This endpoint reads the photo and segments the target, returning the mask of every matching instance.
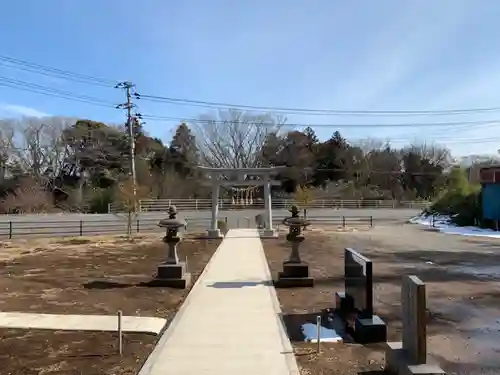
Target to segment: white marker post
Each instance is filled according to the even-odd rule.
[[[316,334],[317,344],[317,353],[320,353],[320,348],[321,330],[321,316],[318,315],[316,318],[317,330]]]
[[[123,344],[122,325],[122,312],[120,309],[117,314],[118,318],[118,339],[119,353],[121,357],[123,353]]]
[[[188,258],[186,254],[185,263],[185,271],[188,272]]]

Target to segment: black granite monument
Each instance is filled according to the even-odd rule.
[[[356,342],[363,343],[385,342],[387,338],[387,331],[386,326],[382,319],[373,313],[373,274],[372,261],[358,252],[348,248],[344,251],[344,292],[336,292],[336,311],[346,322],[354,318],[353,336]]]

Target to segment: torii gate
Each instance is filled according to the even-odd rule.
[[[212,211],[211,226],[208,232],[208,238],[221,238],[222,236],[217,226],[219,198],[220,186],[244,186],[249,185],[260,186],[264,186],[264,199],[266,215],[266,227],[263,233],[263,237],[275,237],[277,234],[272,226],[272,215],[271,186],[278,186],[282,184],[279,181],[271,180],[271,176],[278,173],[287,167],[249,168],[220,168],[202,167],[200,166],[196,168],[208,174],[212,184]],[[245,180],[245,175],[259,176],[261,180]],[[233,179],[225,180],[219,179],[222,175],[229,176]]]

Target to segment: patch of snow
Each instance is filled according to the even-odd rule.
[[[485,229],[471,226],[459,227],[453,224],[449,216],[441,215],[430,215],[425,214],[413,217],[409,221],[409,223],[423,225],[434,228],[440,232],[448,234],[453,234],[465,236],[474,236],[494,238],[500,238],[500,232],[489,229]]]
[[[342,342],[342,337],[333,329],[327,328],[321,325],[320,330],[320,342]],[[303,334],[305,337],[305,341],[314,343],[317,342],[317,325],[312,323],[306,323],[301,326]]]

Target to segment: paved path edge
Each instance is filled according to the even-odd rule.
[[[192,286],[186,298],[172,320],[168,321],[161,332],[159,334],[159,338],[153,350],[149,355],[137,375],[147,375],[151,373],[151,370],[169,339],[174,332],[178,323],[184,312],[189,305],[192,298],[193,293],[192,293],[195,288],[201,281],[203,276],[210,268],[219,252],[222,242],[221,242],[200,275]]]
[[[43,330],[60,331],[106,332],[117,332],[118,328],[118,320],[116,315],[80,314],[58,314],[36,313],[14,312],[0,312],[0,328],[5,329]],[[163,318],[153,317],[145,317],[124,315],[122,318],[122,332],[127,333],[138,333],[159,335],[167,324],[167,320]],[[70,321],[70,325],[61,324],[59,320],[56,324],[51,324],[46,322],[52,320],[57,319],[61,320],[68,319],[78,319],[76,318],[88,319],[83,325],[76,323]],[[27,323],[18,323],[19,320],[23,321],[31,318],[35,320]],[[142,322],[146,322],[145,327],[137,327],[136,324]],[[152,323],[161,329],[149,327],[147,323]],[[107,326],[108,322],[112,322],[109,326],[115,326],[112,328]],[[14,318],[14,323],[8,320]]]
[[[281,353],[285,356],[286,362],[290,375],[300,375],[300,371],[297,364],[294,351],[287,333],[286,325],[284,321],[281,308],[275,287],[274,287],[272,275],[268,264],[264,249],[264,245],[262,240],[260,240],[261,243],[260,256],[263,263],[266,276],[269,281],[270,281],[271,285],[268,289],[269,293],[280,329],[280,338],[285,352]]]

